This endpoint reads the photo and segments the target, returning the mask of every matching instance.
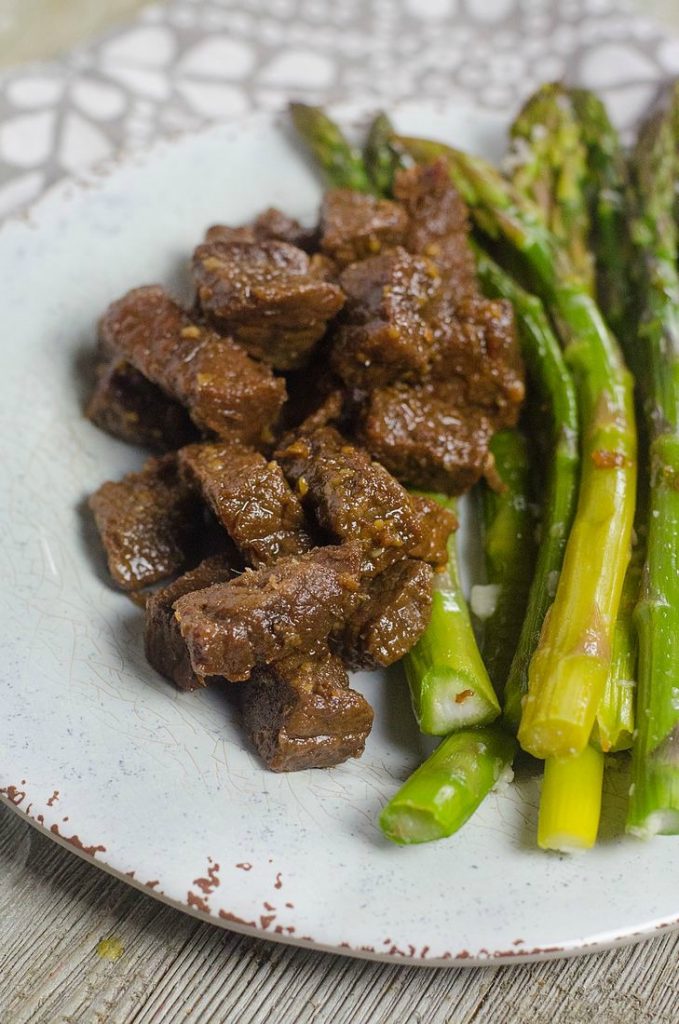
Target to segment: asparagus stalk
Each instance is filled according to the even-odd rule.
[[[534,205],[504,181],[487,162],[434,142],[399,138],[414,158],[427,160],[442,154],[447,158],[451,176],[467,200],[474,216],[481,211],[480,226],[524,259],[532,283],[557,321],[567,362],[573,373],[580,405],[582,436],[582,466],[578,504],[553,604],[549,610],[529,672],[529,689],[523,708],[519,739],[525,750],[537,757],[562,757],[582,752],[587,745],[610,666],[613,631],[629,556],[636,489],[636,437],[631,379],[618,347],[593,299],[544,225]]]
[[[631,749],[635,725],[635,711],[638,645],[634,617],[634,611],[639,597],[643,562],[643,546],[638,540],[634,547],[624,582],[618,616],[614,630],[611,666],[596,716],[591,742],[605,754]]]
[[[629,336],[630,302],[629,267],[630,263],[630,246],[627,211],[628,176],[625,157],[617,133],[610,120],[604,104],[593,92],[583,89],[569,89],[568,94],[578,121],[581,135],[587,154],[588,173],[586,184],[591,220],[590,245],[596,262],[596,292],[598,302],[614,334],[620,341],[629,357],[629,351],[626,342]]]
[[[487,583],[484,587],[472,589],[472,610],[478,613],[474,600],[481,593],[490,599],[483,615],[483,657],[496,693],[501,700],[522,626],[533,570],[535,551],[534,537],[535,523],[530,500],[530,462],[526,438],[517,430],[503,430],[496,434],[490,444],[495,463],[495,469],[504,489],[498,491],[486,485],[483,489],[484,543]]]
[[[644,836],[659,833],[679,833],[679,565],[679,315],[678,230],[674,215],[679,174],[679,86],[675,86],[670,101],[643,127],[634,155],[633,168],[635,209],[633,235],[638,254],[643,305],[638,334],[640,386],[649,441],[650,492],[647,549],[640,600],[635,613],[639,640],[637,734],[633,750],[632,779],[627,824],[628,831]]]
[[[364,164],[375,191],[379,194],[385,196],[391,196],[394,176],[401,164],[400,156],[394,148],[391,142],[394,132],[392,124],[385,113],[381,112],[375,116],[370,126],[363,154]]]
[[[577,401],[571,376],[540,300],[523,289],[482,250],[477,249],[477,272],[487,295],[509,299],[513,304],[522,354],[526,364],[532,392],[548,421],[549,464],[547,469],[540,542],[523,625],[509,671],[504,692],[504,717],[514,732],[518,730],[523,699],[527,693],[529,664],[537,645],[545,616],[554,596],[577,500],[579,458]]]
[[[367,172],[361,154],[351,146],[339,127],[327,116],[321,108],[293,101],[290,105],[290,111],[297,133],[313,155],[315,161],[323,172],[327,182],[330,186],[343,187],[369,193],[375,190]]]
[[[590,213],[586,199],[586,184],[588,175],[587,152],[581,137],[580,127],[566,91],[557,82],[542,85],[529,99],[512,124],[510,133],[512,144],[507,159],[511,179],[519,193],[530,197],[542,213],[544,221],[559,245],[568,256],[572,268],[590,292],[594,292],[594,264],[589,246]]]
[[[501,713],[498,700],[478,649],[459,576],[455,533],[448,540],[448,563],[445,570],[435,576],[431,619],[422,637],[404,659],[404,666],[410,689],[414,712],[421,731],[426,734],[443,735],[466,727],[489,723]],[[442,506],[455,510],[455,500],[442,495],[432,495]]]
[[[381,829],[388,838],[399,844],[421,843],[449,836],[458,830],[469,818],[504,773],[509,773],[516,746],[514,739],[497,726],[475,729],[466,729],[448,736],[406,782],[383,809],[379,820]]]
[[[546,761],[540,802],[538,825],[538,844],[542,849],[569,852],[590,848],[595,844],[600,817],[603,780],[604,758],[602,752],[588,744],[580,754],[567,758],[550,758]]]

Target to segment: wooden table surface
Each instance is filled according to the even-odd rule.
[[[338,1024],[592,1024],[676,1024],[679,1019],[679,934],[668,934],[651,942],[595,955],[529,965],[472,969],[418,968],[353,960],[236,935],[184,915],[131,888],[37,833],[17,814],[0,805],[0,1024],[264,1024],[305,1024],[328,1021]]]

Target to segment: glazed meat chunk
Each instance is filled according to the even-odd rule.
[[[235,228],[220,224],[213,225],[206,232],[205,241],[236,241],[249,242],[275,240],[285,242],[307,251],[313,247],[317,232],[313,229],[304,228],[298,221],[274,207],[270,207],[258,216],[253,224]]]
[[[330,363],[338,376],[350,387],[369,388],[387,384],[397,380],[418,380],[427,372],[433,355],[433,333],[429,318],[429,308],[441,285],[441,278],[434,264],[424,257],[411,255],[400,247],[387,253],[353,264],[341,274],[340,283],[347,296],[343,320],[335,335]]]
[[[348,668],[369,670],[393,664],[404,656],[415,644],[426,628],[431,615],[433,570],[423,561],[408,558],[395,563],[371,580],[363,592],[357,609],[347,623],[338,644],[343,659]]]
[[[326,650],[311,658],[303,656],[287,658],[267,667],[255,669],[251,681],[243,685],[242,708],[244,725],[256,749],[267,767],[275,771],[292,771],[315,767],[327,767],[361,755],[373,721],[372,709],[362,695],[350,688],[347,673],[340,659]]]
[[[462,300],[453,311],[448,303],[442,302],[434,312],[435,353],[432,365],[432,379],[439,380],[456,376],[464,380],[466,396],[470,403],[484,407],[493,418],[496,427],[511,426],[516,423],[525,392],[523,368],[518,347],[512,305],[504,300],[493,300],[478,297]]]
[[[469,404],[461,391],[459,382],[442,381],[413,387],[394,386],[373,391],[366,406],[360,432],[368,451],[401,481],[415,487],[453,494],[462,494],[480,478],[488,464],[490,441],[494,428],[487,412]]]
[[[408,218],[404,210],[399,204],[370,195],[342,188],[336,188],[326,192],[322,201],[320,249],[341,267],[380,253],[383,249],[402,244],[408,224]]]
[[[293,482],[304,503],[312,508],[321,527],[340,540],[357,540],[362,544],[364,552],[364,572],[374,574],[392,562],[427,546],[425,536],[426,523],[421,507],[383,466],[371,460],[365,451],[347,442],[337,430],[328,426],[300,436],[285,448],[278,450],[277,456],[287,477]],[[429,551],[434,562],[438,564],[445,560],[445,544],[440,551]],[[442,517],[450,515],[442,510]]]
[[[425,255],[435,263],[443,278],[445,291],[454,301],[477,294],[474,258],[468,243],[469,223],[466,205],[451,182],[445,162],[441,160],[427,165],[419,165],[397,173],[394,185],[394,196],[401,202],[408,217],[408,224],[403,243],[408,252]]]
[[[146,604],[144,641],[146,657],[153,667],[183,690],[191,690],[203,687],[215,681],[219,677],[207,677],[195,671],[192,667],[187,647],[181,635],[173,605],[182,596],[234,578],[238,571],[238,566],[231,554],[214,556],[204,561],[197,567],[151,595]]]
[[[138,473],[130,473],[119,482],[106,482],[88,499],[105,550],[110,573],[115,583],[124,590],[133,591],[165,579],[184,566],[196,527],[198,506],[191,490],[180,480],[174,454],[150,459]]]
[[[292,655],[312,654],[325,644],[329,635],[346,619],[355,605],[360,583],[361,549],[359,544],[351,543],[336,547],[321,547],[299,556],[285,556],[269,567],[245,572],[234,580],[183,596],[174,605],[181,633],[187,645],[194,670],[201,675],[221,675],[234,682],[247,680],[256,665],[268,665]]]
[[[308,358],[310,351],[325,332],[327,323],[342,307],[344,299],[341,289],[312,272],[307,254],[288,243],[273,241],[261,242],[213,241],[199,246],[194,254],[193,269],[199,302],[206,317],[220,332],[229,333],[253,355],[279,369],[290,369],[303,364]]]
[[[229,338],[222,338],[195,322],[158,286],[146,286],[132,291],[110,306],[101,324],[100,337],[168,395],[187,407],[195,424],[202,429],[257,446],[268,440],[285,399],[285,384],[281,379],[275,378],[268,367],[254,361]]]
[[[96,384],[86,410],[87,417],[100,428],[128,443],[137,444],[160,451],[170,450],[188,443],[197,438],[197,431],[183,406],[169,398],[155,385],[148,380],[126,360],[115,358],[99,367]]]
[[[247,563],[255,567],[271,563],[282,555],[303,553],[312,547],[301,505],[289,486],[279,466],[255,451],[234,445],[216,443],[191,445],[184,448],[178,454],[180,468],[186,482],[200,492],[210,508],[241,552]]]

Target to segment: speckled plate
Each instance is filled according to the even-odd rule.
[[[463,832],[448,841],[406,850],[387,844],[376,827],[377,811],[426,752],[412,721],[401,672],[360,677],[356,683],[376,707],[376,725],[363,758],[331,770],[277,776],[264,770],[249,749],[222,693],[179,694],[148,667],[142,654],[142,612],[108,585],[83,501],[101,483],[141,464],[142,455],[101,433],[82,418],[82,368],[92,348],[95,320],[108,302],[132,285],[158,280],[184,290],[187,255],[209,222],[243,222],[269,203],[310,218],[319,199],[319,186],[281,123],[264,116],[166,143],[145,155],[50,193],[24,220],[7,223],[0,233],[2,316],[0,375],[2,541],[0,547],[0,785],[3,798],[42,830],[109,871],[180,908],[228,928],[345,954],[428,964],[466,965],[564,955],[627,942],[679,923],[676,841],[660,838],[646,845],[619,836],[626,779],[617,772],[609,779],[602,843],[582,860],[545,855],[534,849],[538,784],[530,778],[491,796]],[[401,128],[442,137],[495,157],[503,146],[503,123],[479,112],[409,107],[396,112]]]

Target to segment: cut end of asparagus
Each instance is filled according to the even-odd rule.
[[[538,827],[538,844],[541,849],[569,853],[590,849],[596,842],[601,810],[604,758],[600,751],[588,745],[582,753],[574,757],[562,759],[550,758],[546,763],[540,803]]]
[[[516,749],[515,740],[501,729],[493,727],[464,730],[448,736],[393,796],[380,815],[379,824],[386,837],[400,845],[420,844],[452,835],[471,817],[491,789],[501,780],[511,775],[511,765]]]
[[[491,690],[488,694],[480,693],[476,680],[468,677],[451,665],[435,666],[429,670],[421,685],[420,709],[426,708],[426,712],[420,713],[415,709],[421,731],[425,734],[443,736],[455,731],[473,726],[487,724],[497,718],[500,712],[499,704]]]
[[[626,831],[630,834],[645,840],[658,835],[679,835],[679,809],[665,809],[653,812],[639,824],[628,824]]]
[[[393,842],[402,845],[411,845],[433,841],[446,837],[447,833],[430,809],[411,807],[401,804],[394,805],[390,803],[383,810],[379,819],[380,827],[385,836]]]

